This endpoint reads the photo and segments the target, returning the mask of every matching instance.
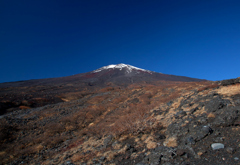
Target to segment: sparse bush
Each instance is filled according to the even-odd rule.
[[[49,125],[45,126],[46,132],[45,132],[47,136],[53,136],[57,134],[60,134],[65,131],[64,127],[59,123],[50,123],[52,124],[47,124]]]
[[[47,159],[58,152],[50,148],[58,147],[62,149],[61,153],[79,146],[87,139],[86,137],[96,136],[99,139],[106,135],[111,134],[115,136],[119,136],[123,135],[127,137],[130,133],[135,135],[141,132],[148,134],[161,131],[163,127],[151,112],[161,106],[166,103],[179,97],[184,93],[198,88],[200,83],[191,83],[170,82],[167,86],[165,82],[160,82],[155,85],[143,84],[133,84],[128,87],[120,87],[94,88],[95,92],[89,92],[87,88],[80,92],[80,89],[76,88],[76,92],[63,92],[56,95],[70,100],[66,102],[44,107],[25,115],[21,120],[9,119],[10,123],[0,123],[1,149],[5,154],[4,156],[9,157],[13,154],[15,160],[22,156],[31,156],[35,158],[40,151],[43,158]],[[84,155],[76,154],[71,158],[75,161],[82,161],[89,160],[96,153],[87,153]],[[73,132],[76,137],[75,141],[69,142],[65,148],[61,143],[72,137]],[[201,83],[206,88],[215,88],[208,83]],[[46,96],[39,96],[35,98],[49,98]],[[9,159],[5,164],[9,164]],[[47,102],[52,99],[46,99]],[[44,149],[46,153],[41,152]],[[2,118],[0,121],[4,121]]]
[[[114,87],[107,87],[102,89],[98,92],[104,92],[113,91],[114,89]]]
[[[159,101],[162,103],[166,103],[175,99],[181,96],[181,93],[178,91],[174,93],[172,93],[169,95],[162,97],[161,97]]]
[[[198,92],[202,92],[201,91],[215,88],[219,87],[219,85],[217,84],[212,84],[210,85],[209,85],[202,87],[198,89]]]
[[[55,147],[60,143],[66,140],[66,137],[61,135],[56,135],[58,136],[51,137],[45,136],[44,138],[46,139],[43,139],[43,146],[45,146],[47,148],[51,148]]]

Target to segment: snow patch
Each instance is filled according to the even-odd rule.
[[[105,66],[93,71],[95,73],[105,70],[110,69],[116,69],[123,70],[121,69],[126,68],[128,73],[132,72],[134,70],[147,72],[151,74],[152,74],[152,72],[148,70],[143,69],[129,65],[125,64],[119,64],[115,65],[111,64],[112,65]]]

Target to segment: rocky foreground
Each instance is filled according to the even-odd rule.
[[[240,78],[236,79],[228,80],[201,85],[197,84],[188,89],[188,85],[179,87],[175,85],[163,93],[157,92],[148,97],[149,105],[154,102],[154,106],[149,106],[147,111],[138,111],[132,114],[130,104],[136,104],[143,101],[142,95],[143,89],[135,90],[128,93],[128,97],[120,101],[118,107],[110,108],[99,115],[100,118],[86,122],[84,126],[71,128],[76,126],[70,123],[74,118],[72,115],[67,121],[64,117],[79,111],[78,107],[82,107],[87,105],[89,99],[95,96],[90,96],[71,102],[60,103],[34,109],[19,111],[2,117],[1,121],[6,127],[2,128],[2,132],[9,135],[8,137],[1,136],[2,148],[0,153],[2,164],[63,164],[67,165],[82,164],[117,164],[156,165],[161,164],[168,165],[217,164],[240,164]],[[176,90],[181,94],[170,98],[167,102],[159,101],[164,94]],[[58,131],[50,131],[48,123],[53,120],[65,124],[63,130],[56,125],[50,125]],[[125,115],[120,121],[110,114],[123,112],[124,109],[129,109],[129,115]],[[14,147],[10,144],[16,142],[23,144],[22,148],[13,153]],[[109,93],[100,95],[106,99],[101,100],[102,104],[106,104],[109,97],[105,96]],[[28,131],[15,128],[16,125],[27,126]],[[111,97],[116,97],[122,92],[114,93],[112,90]],[[56,119],[56,114],[61,114],[62,119]],[[43,138],[49,137],[50,141],[47,143]],[[150,89],[144,89],[144,93],[149,93]],[[55,144],[56,137],[62,138]],[[42,112],[49,111],[44,117]],[[76,120],[77,123],[80,119],[81,114]],[[95,100],[94,104],[99,106]],[[30,135],[35,138],[29,138]],[[154,91],[153,87],[150,91]],[[48,128],[44,126],[48,124]],[[81,128],[82,132],[78,132]],[[27,145],[31,147],[23,146]]]

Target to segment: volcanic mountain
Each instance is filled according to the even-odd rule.
[[[65,77],[42,79],[31,80],[14,82],[0,83],[0,114],[5,114],[5,113],[14,111],[18,109],[33,107],[37,107],[49,104],[52,104],[65,101],[83,97],[88,94],[101,89],[105,87],[126,87],[130,85],[137,84],[141,85],[146,84],[151,84],[153,85],[160,84],[164,85],[173,83],[190,82],[199,82],[204,80],[180,76],[169,75],[138,68],[130,65],[122,64],[118,64],[116,65],[110,65],[102,67],[93,71],[88,72]]]
[[[116,65],[110,65],[102,67],[96,70],[85,73],[82,73],[71,76],[57,78],[53,78],[33,80],[15,82],[5,83],[0,84],[0,87],[10,87],[25,86],[48,85],[65,85],[66,83],[77,84],[83,86],[109,86],[109,84],[114,85],[126,86],[130,84],[137,83],[154,83],[159,80],[170,81],[192,82],[196,82],[203,81],[202,79],[190,78],[188,77],[171,75],[159,73],[143,69],[129,65],[125,64],[118,64]]]
[[[88,82],[90,85],[105,84],[111,83],[119,85],[128,85],[134,83],[144,82],[148,83],[152,83],[155,81],[163,80],[168,81],[180,81],[184,82],[201,81],[203,80],[197,79],[187,77],[170,75],[155,72],[135,67],[130,65],[124,64],[119,64],[115,65],[108,65],[88,73],[80,74],[74,76],[70,76],[69,78],[73,78],[79,79],[85,82]]]
[[[93,71],[66,77],[7,83],[0,83],[0,164],[49,164],[53,165],[64,164],[79,164],[84,165],[89,164],[120,165],[124,164],[133,165],[165,164],[185,164],[239,164],[240,146],[239,142],[240,118],[240,78],[215,82],[158,73],[124,64],[106,66]]]

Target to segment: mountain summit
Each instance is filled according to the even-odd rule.
[[[151,74],[153,72],[148,70],[143,69],[133,66],[121,63],[122,64],[112,65],[114,64],[106,66],[105,66],[93,71],[94,72],[96,73],[104,70],[115,69],[123,70],[125,69],[127,73],[131,73],[132,71],[136,71],[147,72]]]
[[[64,78],[68,78],[76,80],[87,83],[91,86],[96,86],[100,85],[100,86],[108,84],[123,85],[125,86],[134,83],[157,83],[155,82],[160,80],[169,81],[178,81],[187,82],[198,81],[202,81],[204,80],[181,76],[169,75],[155,72],[139,68],[134,66],[121,63],[122,64],[116,64],[118,65],[113,64],[106,66],[104,66],[100,68],[93,71],[81,74],[79,74],[72,76],[66,77]]]

